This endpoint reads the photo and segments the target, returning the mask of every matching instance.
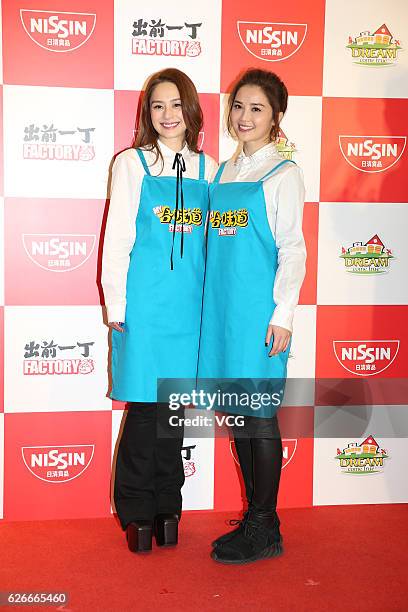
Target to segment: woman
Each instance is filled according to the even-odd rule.
[[[203,119],[196,89],[187,75],[177,69],[167,69],[150,76],[143,96],[136,146],[118,155],[113,166],[111,197],[104,244],[102,280],[109,324],[112,329],[112,398],[130,403],[117,457],[114,496],[117,513],[132,551],[151,550],[153,530],[159,546],[176,544],[182,500],[180,490],[185,480],[181,456],[182,432],[169,427],[168,406],[157,404],[157,382],[159,378],[190,378],[196,375],[204,269],[204,227],[208,204],[208,181],[218,167],[212,159],[199,152],[197,143]]]
[[[279,135],[279,125],[287,106],[287,90],[282,81],[273,73],[261,70],[249,70],[237,82],[229,98],[228,127],[242,145],[242,154],[222,164],[210,189],[210,217],[199,370],[199,378],[235,379],[234,389],[267,388],[273,378],[272,389],[285,381],[294,312],[305,273],[305,247],[302,231],[302,217],[304,194],[302,174],[298,167],[278,154],[275,143]],[[282,461],[282,444],[274,404],[270,410],[254,416],[244,410],[244,427],[233,427],[235,445],[245,485],[248,509],[236,529],[213,542],[212,558],[222,563],[240,564],[281,554],[282,548],[276,505]]]

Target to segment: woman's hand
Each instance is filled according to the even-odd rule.
[[[108,326],[120,332],[123,332],[124,330],[123,325],[125,324],[122,322],[110,322],[109,321]]]
[[[269,353],[269,357],[276,355],[281,352],[283,352],[287,349],[292,333],[288,330],[282,327],[269,324],[267,332],[265,342],[265,346],[269,346],[273,335],[273,343],[272,348]]]

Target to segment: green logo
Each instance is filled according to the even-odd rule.
[[[400,41],[393,37],[386,24],[382,24],[375,32],[366,31],[362,32],[354,38],[349,35],[349,42],[347,48],[351,49],[351,55],[355,63],[367,66],[381,66],[392,65],[396,63],[398,53],[401,49]]]
[[[389,272],[390,262],[394,257],[390,249],[386,248],[376,233],[372,238],[365,243],[361,242],[354,242],[351,247],[346,248],[342,247],[342,251],[339,257],[343,259],[347,272],[355,274],[366,275],[371,275]]]
[[[347,473],[359,474],[378,473],[383,471],[384,467],[384,461],[389,458],[386,450],[381,448],[373,436],[369,436],[359,444],[355,442],[349,443],[347,447],[341,451],[338,447],[336,458],[339,462],[339,466],[342,472]]]
[[[296,151],[296,147],[294,143],[289,141],[284,132],[280,128],[279,136],[276,142],[275,141],[276,148],[280,155],[286,159],[292,160],[293,156]]]

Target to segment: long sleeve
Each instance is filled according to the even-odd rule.
[[[126,306],[126,285],[130,256],[136,237],[136,219],[140,197],[141,183],[143,179],[143,170],[135,155],[134,151],[128,150],[119,155],[115,160],[112,170],[111,195],[105,235],[102,262],[102,283],[109,322],[115,322],[124,321]]]
[[[302,230],[302,222],[305,191],[302,171],[296,166],[289,165],[283,173],[280,181],[273,194],[268,194],[268,180],[264,183],[265,197],[268,208],[272,207],[275,212],[273,216],[275,227],[271,227],[278,251],[278,264],[273,291],[273,297],[276,304],[270,323],[292,331],[294,312],[299,299],[299,294],[305,275],[306,248]],[[275,199],[273,204],[271,198]]]

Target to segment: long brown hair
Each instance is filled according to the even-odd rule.
[[[200,105],[197,91],[194,84],[188,76],[180,70],[172,68],[168,68],[155,73],[148,79],[141,103],[137,137],[136,136],[135,147],[143,147],[155,152],[156,156],[155,163],[160,157],[163,163],[163,158],[157,143],[158,141],[158,134],[152,124],[150,106],[151,98],[155,87],[159,84],[165,82],[173,83],[178,89],[181,101],[183,118],[186,125],[185,139],[189,149],[194,152],[198,153],[198,137],[203,124],[203,114]]]
[[[287,108],[288,94],[287,88],[283,82],[275,73],[259,69],[249,69],[237,80],[233,87],[228,101],[227,116],[227,126],[229,134],[234,135],[234,133],[231,122],[231,111],[238,92],[240,88],[246,85],[258,86],[262,89],[268,100],[272,108],[274,125],[271,126],[270,137],[270,141],[275,141],[279,136],[280,124],[279,113],[285,113]]]

